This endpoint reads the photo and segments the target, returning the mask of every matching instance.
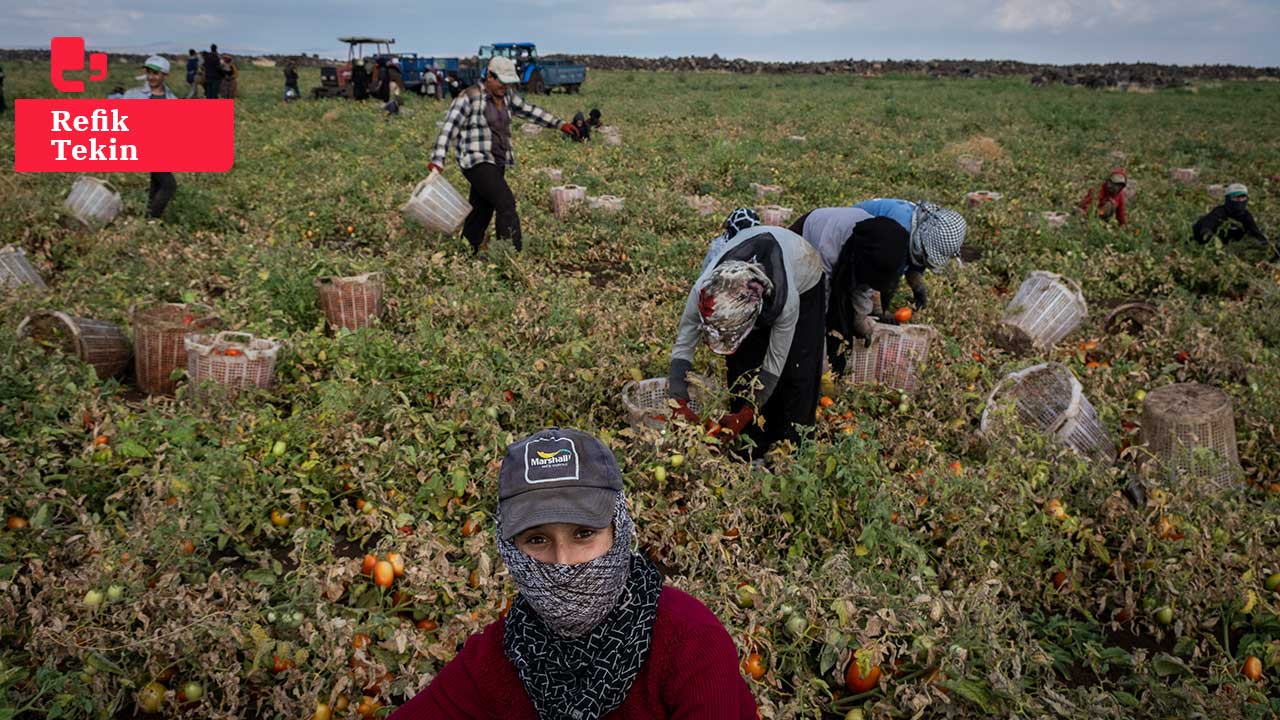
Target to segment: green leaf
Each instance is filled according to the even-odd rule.
[[[125,438],[116,445],[116,451],[123,456],[133,458],[146,458],[151,456],[150,450],[133,440]]]
[[[1127,692],[1121,691],[1114,691],[1113,696],[1122,704],[1129,707],[1137,707],[1140,701],[1133,695]]]
[[[1152,667],[1158,675],[1165,677],[1177,675],[1190,675],[1192,671],[1182,660],[1166,653],[1159,653],[1152,658]]]
[[[269,570],[263,569],[255,569],[243,573],[243,577],[247,580],[258,583],[265,586],[271,586],[275,584],[276,580],[275,574]]]
[[[992,714],[990,693],[983,683],[976,681],[965,679],[953,681],[943,681],[942,685],[949,688],[961,696],[978,706],[986,714]]]

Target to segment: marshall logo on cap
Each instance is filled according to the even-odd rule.
[[[525,445],[525,482],[532,484],[579,479],[579,463],[575,443],[571,438],[554,436],[534,439]]]

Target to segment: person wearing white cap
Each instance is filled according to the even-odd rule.
[[[516,163],[512,148],[511,117],[513,113],[544,126],[559,129],[571,137],[577,136],[574,126],[527,102],[509,86],[519,82],[513,60],[505,57],[492,57],[481,82],[462,92],[451,104],[435,144],[428,166],[432,172],[442,172],[450,144],[454,146],[458,164],[471,187],[469,201],[473,209],[464,222],[462,232],[476,254],[484,241],[490,221],[496,213],[495,229],[499,239],[511,241],[517,251],[522,250],[522,237],[515,197],[505,178],[506,169]]]
[[[930,202],[914,202],[898,199],[877,198],[853,205],[875,217],[889,217],[905,228],[910,235],[909,253],[899,272],[904,275],[913,293],[913,303],[918,311],[927,306],[927,290],[924,280],[924,271],[944,269],[959,253],[967,233],[967,223],[958,212],[940,207]]]
[[[170,90],[165,81],[170,70],[170,65],[168,60],[158,55],[151,55],[144,63],[145,75],[139,78],[145,81],[143,85],[127,91],[124,95],[123,99],[176,99],[176,95]],[[172,172],[151,172],[150,177],[148,208],[148,216],[152,218],[160,218],[168,204],[176,192],[178,186]]]
[[[697,599],[665,583],[650,557],[635,550],[637,531],[627,509],[622,477],[611,450],[597,438],[572,428],[543,429],[510,445],[499,472],[496,535],[498,552],[519,592],[506,615],[467,640],[458,654],[437,673],[429,685],[391,715],[392,720],[528,720],[625,718],[723,720],[755,720],[758,709],[738,666],[738,648],[717,618]]]

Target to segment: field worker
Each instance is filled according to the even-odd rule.
[[[7,109],[4,93],[4,83],[5,75],[2,67],[0,67],[0,114],[4,114]]]
[[[522,237],[515,197],[505,178],[506,169],[515,164],[512,146],[511,117],[513,113],[549,128],[557,128],[573,138],[576,131],[571,123],[563,122],[544,110],[528,103],[508,85],[520,82],[513,61],[505,57],[495,57],[490,60],[482,81],[464,91],[451,103],[428,166],[434,172],[441,172],[450,144],[454,145],[457,162],[470,185],[469,201],[472,208],[463,225],[463,232],[475,255],[485,238],[489,223],[496,213],[496,235],[501,240],[510,240],[518,252],[522,249]]]
[[[186,81],[189,87],[188,92],[187,99],[194,98],[197,90],[197,77],[200,66],[200,57],[194,49],[189,49],[188,56],[186,63]]]
[[[1193,226],[1193,239],[1203,245],[1216,237],[1225,244],[1251,237],[1268,244],[1268,238],[1260,229],[1248,208],[1248,189],[1244,184],[1234,183],[1227,186],[1223,203],[1199,219]]]
[[[664,583],[658,570],[647,556],[634,550],[637,532],[627,510],[621,475],[611,450],[595,437],[573,429],[547,428],[509,445],[499,473],[496,536],[498,552],[519,592],[506,616],[472,637],[426,688],[392,714],[393,720],[527,720],[625,718],[645,719],[756,720],[756,704],[739,670],[736,645],[716,617],[697,599]]]
[[[221,57],[222,87],[223,97],[227,99],[236,99],[238,95],[238,84],[239,70],[234,58],[229,53]]]
[[[580,142],[584,142],[590,139],[591,131],[591,127],[582,112],[577,112],[572,119],[572,124],[574,125],[576,132],[574,139]]]
[[[715,257],[719,255],[730,240],[736,236],[738,232],[761,225],[761,220],[755,209],[742,207],[735,209],[728,214],[722,224],[722,233],[711,241],[711,245],[703,259],[701,271],[705,271]]]
[[[909,232],[910,239],[908,256],[900,269],[913,293],[912,302],[918,311],[926,308],[928,296],[923,276],[926,270],[936,271],[945,268],[959,253],[967,234],[967,223],[958,212],[927,202],[914,203],[906,200],[880,198],[854,205],[876,217],[888,217],[896,221]]]
[[[909,253],[910,235],[904,227],[888,217],[874,217],[859,207],[817,208],[802,216],[792,225],[791,230],[803,236],[820,254],[828,282],[828,299],[826,317],[826,347],[828,363],[836,376],[844,373],[853,337],[863,339],[869,346],[874,328],[873,315],[873,293],[878,292],[885,312],[890,307],[901,277],[900,270]],[[897,324],[885,314],[879,321]]]
[[[157,55],[152,55],[144,62],[145,76],[145,84],[140,87],[130,90],[123,95],[124,99],[176,99],[175,95],[167,86],[165,82],[170,69],[170,64],[166,59]],[[178,186],[172,172],[151,172],[150,179],[148,209],[148,216],[152,218],[160,218],[168,204],[176,192]]]
[[[1118,168],[1112,170],[1107,179],[1101,184],[1097,190],[1089,190],[1077,206],[1078,211],[1087,214],[1092,207],[1096,207],[1096,213],[1098,217],[1105,220],[1114,216],[1120,226],[1126,225],[1126,200],[1124,192],[1127,182],[1127,175],[1124,169]]]
[[[799,441],[797,425],[812,426],[818,401],[824,336],[825,296],[822,262],[814,248],[800,236],[784,228],[758,225],[737,231],[715,252],[689,293],[671,356],[669,375],[670,396],[677,401],[677,414],[692,422],[699,420],[689,407],[688,374],[700,339],[715,353],[726,356],[726,379],[733,397],[729,413],[719,420],[720,435],[729,438],[745,432],[754,442],[752,459],[759,459],[779,440]],[[763,426],[754,422],[757,412],[762,416]]]
[[[295,61],[289,59],[284,69],[285,86],[284,93],[284,98],[286,101],[299,99],[300,93],[298,84],[299,80],[299,75],[297,69],[297,65]]]
[[[206,99],[219,99],[222,79],[221,61],[216,44],[211,44],[210,50],[203,55],[204,85]]]
[[[588,120],[589,125],[594,128],[598,128],[602,126],[602,117],[600,109],[593,108],[589,113]]]

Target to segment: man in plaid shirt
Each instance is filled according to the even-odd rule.
[[[458,163],[471,188],[469,199],[472,209],[463,226],[463,234],[471,244],[473,254],[478,251],[485,237],[490,220],[496,212],[496,231],[499,239],[509,239],[517,251],[522,250],[522,238],[514,194],[505,180],[505,169],[514,163],[510,132],[512,112],[546,127],[559,129],[567,135],[576,136],[576,128],[570,123],[564,123],[546,111],[530,104],[506,86],[519,80],[511,58],[495,57],[490,60],[482,82],[465,90],[452,102],[433,151],[429,167],[433,172],[443,172],[443,165],[450,143],[454,145]]]

